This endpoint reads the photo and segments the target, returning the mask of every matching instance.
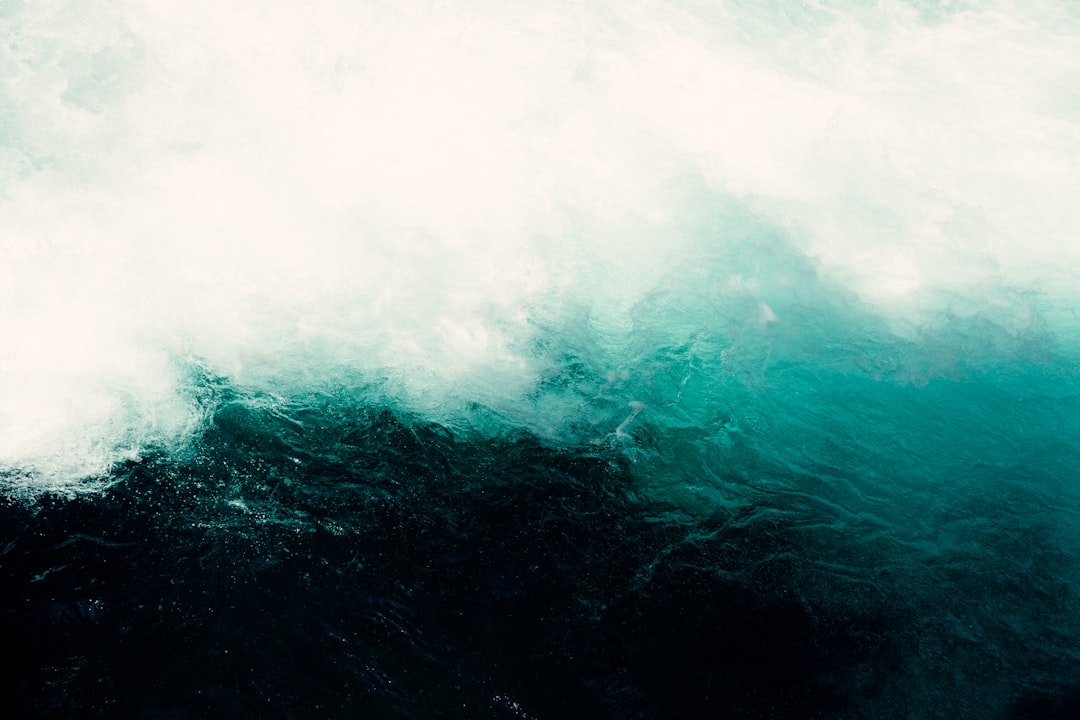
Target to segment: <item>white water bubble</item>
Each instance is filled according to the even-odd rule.
[[[238,383],[290,392],[361,376],[389,402],[438,422],[465,427],[476,405],[556,441],[583,419],[622,411],[582,406],[603,384],[607,367],[634,375],[606,379],[609,386],[654,382],[638,365],[648,349],[690,346],[726,322],[746,343],[800,331],[789,310],[807,288],[839,288],[836,300],[888,318],[910,340],[967,306],[1019,334],[1039,327],[1073,343],[1080,209],[1080,20],[1067,2],[931,4],[839,2],[748,7],[744,4],[563,2],[473,6],[437,3],[150,2],[135,0],[85,6],[57,0],[5,5],[0,49],[0,466],[70,479],[102,472],[145,447],[183,443],[206,410],[188,399],[187,357]],[[569,356],[588,359],[579,385],[549,382]],[[770,269],[798,255],[812,271]],[[785,253],[763,250],[781,236]],[[757,357],[743,347],[726,357]]]

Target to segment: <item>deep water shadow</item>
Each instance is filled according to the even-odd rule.
[[[899,621],[886,606],[816,604],[797,592],[790,536],[781,523],[729,516],[691,517],[647,499],[630,465],[601,449],[551,448],[527,437],[467,442],[435,426],[409,426],[388,412],[281,416],[227,405],[187,462],[148,459],[123,468],[105,493],[71,499],[44,498],[31,507],[8,501],[0,507],[0,647],[10,669],[0,686],[7,718],[574,718],[835,717],[856,698],[872,696],[894,662],[889,627]]]

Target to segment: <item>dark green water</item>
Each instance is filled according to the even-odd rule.
[[[842,433],[819,433],[800,467],[747,427],[707,446],[699,429],[666,429],[638,416],[618,443],[553,445],[523,432],[472,438],[376,406],[358,406],[343,397],[270,398],[202,378],[204,402],[213,407],[212,421],[183,457],[148,456],[117,468],[102,493],[3,504],[0,542],[2,650],[9,663],[2,688],[9,717],[553,718],[832,717],[1070,717],[1078,705],[1076,554],[1061,529],[1073,510],[1056,490],[1070,449],[1050,437],[980,444],[981,458],[943,478],[923,466],[926,456],[954,454],[956,447],[932,428],[970,423],[972,393],[1006,385],[1003,376],[886,390],[871,402],[913,405],[927,425],[903,436],[904,453],[885,447],[845,450]],[[796,368],[805,405],[824,390]],[[831,371],[830,408],[850,394]],[[659,492],[656,479],[677,473],[682,480]],[[848,467],[826,459],[843,450]]]

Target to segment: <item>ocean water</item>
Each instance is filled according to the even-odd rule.
[[[0,716],[16,718],[612,718],[1075,718],[1080,712],[1080,60],[1080,7],[1068,0],[900,0],[427,2],[239,0],[0,0],[0,657]]]

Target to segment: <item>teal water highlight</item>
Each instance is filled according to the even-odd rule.
[[[544,3],[485,8],[442,4],[235,2],[0,4],[0,482],[8,528],[0,564],[18,578],[3,603],[8,650],[28,659],[15,689],[28,716],[64,716],[88,703],[109,716],[89,677],[71,669],[70,705],[46,706],[66,649],[116,671],[138,667],[141,647],[168,636],[186,658],[165,710],[128,688],[125,716],[196,712],[192,693],[230,687],[231,662],[212,679],[195,671],[200,652],[219,652],[184,635],[209,623],[195,608],[228,602],[232,582],[298,583],[305,603],[328,603],[328,625],[254,591],[239,593],[266,624],[297,622],[317,648],[372,620],[326,598],[363,577],[349,559],[372,553],[402,585],[364,584],[371,608],[385,601],[412,618],[404,645],[348,644],[346,654],[378,656],[338,711],[428,717],[459,691],[478,716],[567,716],[525,680],[539,646],[550,650],[544,677],[581,702],[579,717],[676,717],[729,711],[741,716],[948,717],[1069,717],[1080,686],[1080,337],[1074,283],[1080,272],[1080,17],[1068,2],[789,2],[758,9],[742,3]],[[295,694],[271,640],[235,616],[294,716],[311,715],[332,691]],[[86,542],[136,543],[144,531],[155,551],[115,550],[116,565],[153,577],[138,602],[124,599],[124,581],[81,549]],[[751,625],[773,619],[776,670],[735,657],[754,653],[712,603]],[[151,555],[199,587],[159,626],[141,608],[168,601]],[[502,618],[508,644],[456,633],[447,617],[484,611]],[[426,604],[424,562],[446,584],[458,573],[482,590]],[[119,632],[127,616],[142,633],[125,654],[101,657],[87,638]],[[266,714],[254,691],[217,690],[207,711]],[[394,554],[376,534],[403,527],[438,539]],[[22,650],[21,619],[43,631],[62,618],[41,656]],[[324,554],[293,558],[286,538],[325,533]],[[235,562],[188,565],[183,557],[215,557],[234,542],[246,548]],[[707,638],[736,648],[709,666]],[[257,559],[262,547],[288,570],[277,576]],[[405,672],[434,672],[432,687],[404,682]],[[98,512],[122,529],[115,538],[93,519]],[[539,569],[516,591],[530,557]],[[545,576],[559,589],[543,604]],[[563,635],[542,617],[564,618]]]

